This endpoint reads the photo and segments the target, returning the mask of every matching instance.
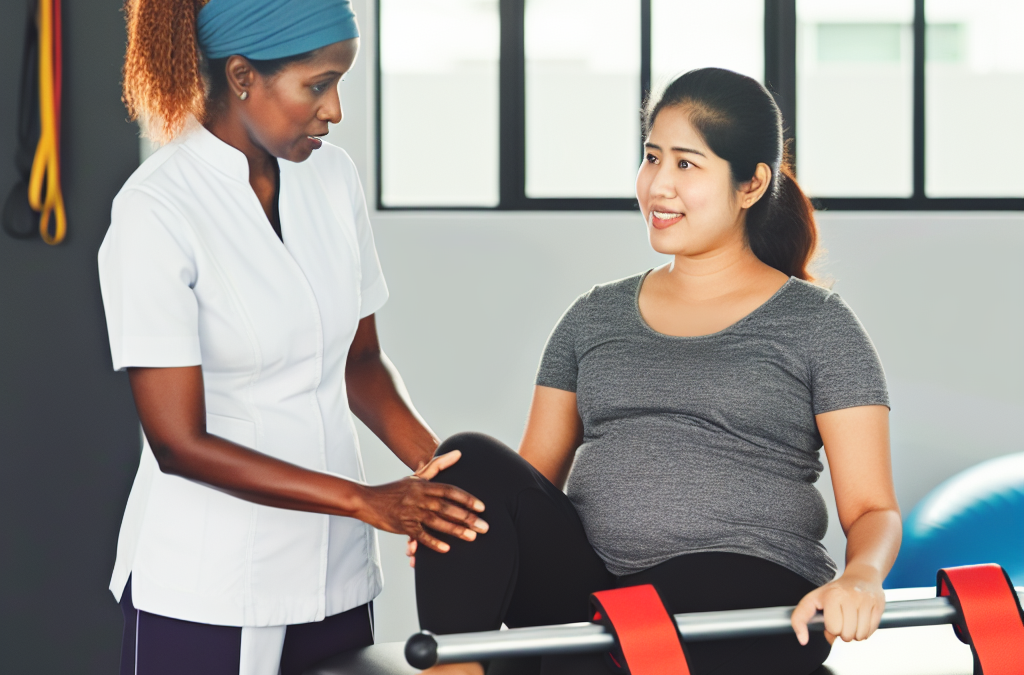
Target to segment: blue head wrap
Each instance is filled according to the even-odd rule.
[[[236,55],[258,60],[271,60],[305,53],[333,43],[358,37],[355,15],[348,0],[211,0],[200,10],[197,21],[197,36],[200,49],[207,58],[216,59]]]

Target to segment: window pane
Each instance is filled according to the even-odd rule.
[[[657,93],[663,90],[675,76],[696,68],[713,66],[729,69],[752,77],[763,83],[764,77],[764,0],[718,0],[711,2],[704,0],[652,0],[652,90]]]
[[[635,194],[634,179],[640,159],[639,97],[640,28],[638,0],[527,0],[525,8],[526,99],[526,192],[529,197],[631,197]]]
[[[913,190],[912,137],[913,89],[913,0],[797,0],[797,165],[799,182],[810,195],[825,197],[910,197]]]
[[[1011,0],[931,1],[926,2],[926,64],[925,113],[926,124],[925,187],[927,195],[933,197],[1024,197],[1024,83],[1024,2]]]
[[[500,42],[498,0],[380,0],[382,202],[388,206],[495,206],[499,200],[498,143],[498,62]]]

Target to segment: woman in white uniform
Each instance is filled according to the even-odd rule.
[[[330,655],[372,642],[370,603],[382,587],[374,527],[408,535],[439,552],[449,548],[424,528],[471,540],[486,529],[480,501],[459,489],[426,481],[458,459],[457,454],[430,460],[439,440],[416,412],[395,369],[379,348],[373,315],[388,298],[357,173],[346,153],[319,139],[342,117],[337,85],[357,57],[358,31],[348,0],[135,0],[127,5],[129,36],[124,85],[129,111],[144,118],[151,133],[168,142],[135,172],[114,200],[111,226],[99,253],[100,278],[115,370],[127,369],[145,437],[141,461],[122,524],[111,588],[126,614],[121,674],[296,674]],[[388,485],[366,486],[350,408],[416,475]]]

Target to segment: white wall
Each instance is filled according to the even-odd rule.
[[[819,213],[823,241],[829,253],[823,270],[859,315],[877,345],[888,375],[893,404],[892,425],[894,472],[900,502],[905,512],[940,481],[983,459],[1024,450],[1021,422],[1024,418],[1024,214],[843,213]],[[378,316],[382,344],[401,372],[420,411],[441,436],[468,429],[487,432],[514,446],[519,440],[529,401],[536,365],[548,332],[571,301],[594,284],[635,273],[659,263],[660,257],[648,248],[642,220],[631,213],[439,213],[387,212],[372,214],[378,249],[392,296]],[[372,14],[368,0],[355,1],[364,37],[359,63],[342,86],[345,119],[329,139],[347,149],[360,167],[368,196],[373,202]],[[381,540],[387,587],[376,604],[379,641],[403,640],[417,629],[412,576],[403,555],[404,539],[383,533]],[[371,482],[394,480],[408,473],[372,434],[360,428],[364,459]],[[833,510],[826,544],[841,563],[845,543]],[[818,484],[830,494],[827,473]]]

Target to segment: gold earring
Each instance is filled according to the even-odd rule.
[[[242,91],[239,95],[240,100],[245,101],[248,97],[248,92],[246,91]]]

